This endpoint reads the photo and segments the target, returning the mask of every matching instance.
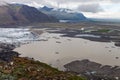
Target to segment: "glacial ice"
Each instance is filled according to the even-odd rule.
[[[0,28],[0,42],[5,43],[14,44],[12,43],[18,44],[19,43],[24,44],[29,42],[38,40],[39,38],[39,36],[33,32],[32,33],[29,29],[25,28]]]

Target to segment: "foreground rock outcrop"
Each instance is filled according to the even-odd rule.
[[[86,76],[88,79],[89,80],[120,80],[120,67],[118,66],[114,66],[114,67],[107,65],[102,65],[98,63],[90,61],[86,59],[84,60],[78,61],[74,61],[63,66],[68,70],[66,71],[71,71],[77,73],[77,74]]]
[[[0,61],[4,61],[8,62],[12,61],[14,57],[18,57],[20,55],[16,52],[4,49],[0,49]]]
[[[20,54],[14,51],[12,51],[15,47],[15,45],[4,43],[0,43],[0,61],[11,62],[12,61],[14,57],[18,57],[19,55]]]
[[[1,43],[0,41],[0,51],[3,50],[13,50],[16,46],[12,44],[6,43]]]
[[[120,42],[115,42],[115,46],[116,46],[120,47]]]

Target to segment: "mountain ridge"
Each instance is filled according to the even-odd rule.
[[[88,19],[84,16],[84,14],[76,12],[72,10],[64,8],[50,8],[46,6],[44,6],[38,9],[38,10],[48,15],[50,15],[55,17],[60,20],[75,20],[84,21]]]
[[[21,5],[11,4],[6,4],[8,5],[4,5],[0,6],[0,25],[12,25],[27,24],[32,23],[47,22],[58,22],[58,20],[54,17],[47,15],[37,10],[36,8],[25,5]]]

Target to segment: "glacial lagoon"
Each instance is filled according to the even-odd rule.
[[[40,41],[30,43],[30,44],[23,45],[13,50],[18,52],[22,55],[19,55],[23,57],[28,57],[33,58],[42,62],[48,63],[48,64],[61,70],[64,70],[63,64],[64,65],[72,61],[86,59],[88,59],[95,62],[100,63],[104,65],[108,65],[115,66],[115,65],[120,66],[120,59],[119,61],[120,53],[120,47],[116,47],[114,44],[114,42],[100,42],[92,41],[80,38],[66,37],[61,36],[64,34],[53,33],[45,32],[39,36]],[[81,36],[83,36],[82,34]]]

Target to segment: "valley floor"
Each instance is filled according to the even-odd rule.
[[[23,57],[28,57],[32,59],[38,60],[42,62],[46,63],[61,70],[68,70],[71,66],[67,66],[67,68],[65,69],[64,65],[73,61],[86,59],[90,59],[90,60],[98,63],[102,63],[99,65],[110,65],[110,67],[105,67],[103,71],[108,71],[107,74],[109,74],[109,70],[108,69],[114,68],[116,69],[112,69],[114,73],[119,72],[119,68],[117,67],[116,66],[120,66],[119,58],[120,56],[119,54],[120,50],[120,28],[119,24],[105,23],[88,23],[84,22],[82,23],[47,23],[33,24],[29,26],[25,26],[17,28],[1,28],[1,30],[0,41],[4,43],[6,42],[10,44],[15,44],[12,46],[16,49],[13,50],[16,51],[20,53],[21,54],[20,56],[21,58],[15,58],[15,61],[19,60],[20,64],[16,64],[18,65],[22,65],[19,70],[23,70],[21,68],[23,65],[26,70],[27,69],[29,65],[31,69],[34,62],[31,63],[31,60],[27,60],[26,58],[22,58]],[[89,78],[88,79],[98,80],[102,79],[109,80],[119,80],[119,75],[110,76],[111,79],[107,79],[108,77],[103,74],[99,73],[93,69],[90,69],[94,71],[88,71],[88,69],[84,70],[84,72],[77,73],[74,68],[77,66],[73,65],[71,71],[80,75],[83,75]],[[78,78],[77,77],[72,78],[70,79],[69,75],[65,77],[64,77],[64,74],[61,79],[66,80],[75,80]],[[41,78],[38,74],[34,68],[32,68],[31,76],[35,76],[37,75]],[[60,71],[60,73],[61,74],[52,76],[53,80],[55,76],[56,80],[58,80],[56,76],[61,77],[59,75],[62,75]],[[90,62],[90,68],[97,66],[92,63],[94,62]],[[30,78],[30,76],[24,75],[22,75],[22,76],[24,80],[24,76],[26,76]],[[50,79],[50,76],[44,76],[44,79],[49,77]],[[20,75],[23,73],[18,74],[20,71],[18,70],[17,74]],[[30,63],[28,65],[24,65],[24,64],[28,64],[26,62]],[[83,80],[79,77],[78,80]],[[84,68],[87,65],[83,65]],[[48,70],[47,74],[50,71]],[[91,74],[89,76],[88,72],[89,73]],[[34,77],[34,78],[38,78],[39,77]],[[13,72],[17,73],[15,71],[15,70]],[[7,76],[11,74],[11,73],[7,75]],[[63,79],[63,78],[66,78],[67,79]],[[112,66],[114,66],[116,67],[112,67]],[[100,72],[102,72],[101,69]],[[27,80],[26,77],[25,80]],[[92,77],[91,76],[92,73]]]

